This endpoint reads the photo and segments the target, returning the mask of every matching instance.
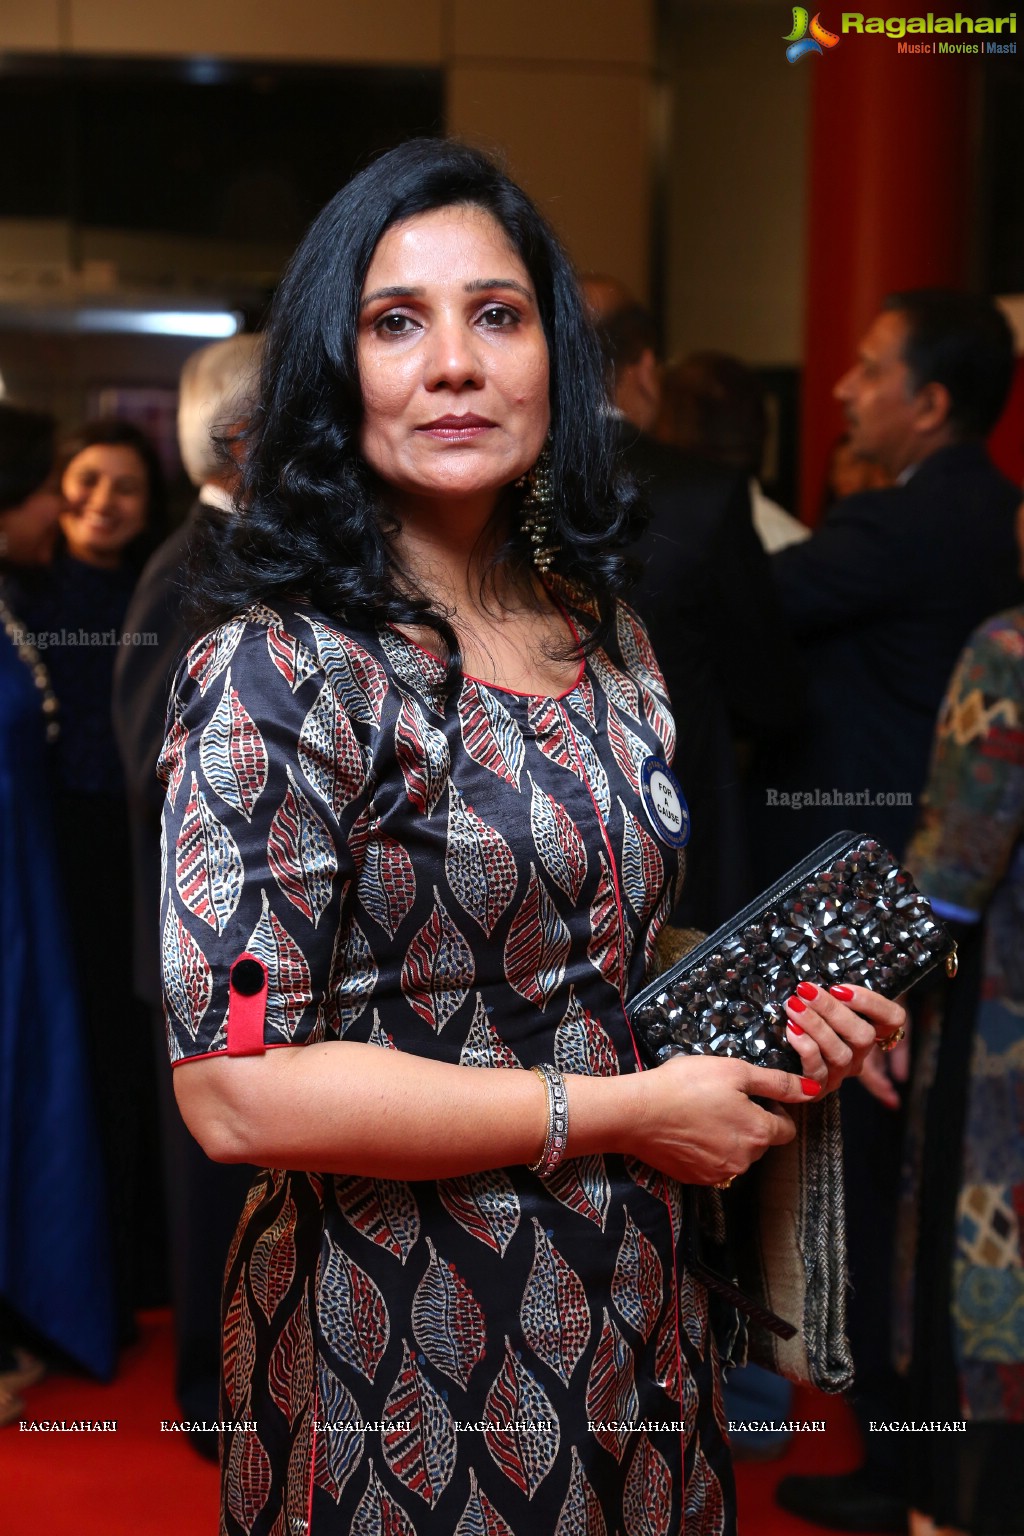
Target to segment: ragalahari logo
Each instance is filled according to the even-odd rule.
[[[832,49],[839,43],[840,37],[821,26],[819,12],[811,19],[806,8],[797,5],[793,9],[794,24],[792,31],[783,39],[790,44],[786,51],[786,56],[790,63],[794,63],[808,53],[821,54],[824,49]]]

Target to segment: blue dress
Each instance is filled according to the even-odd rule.
[[[99,1377],[110,1377],[116,1361],[112,1292],[102,1174],[91,1103],[67,923],[58,886],[48,792],[51,768],[38,689],[8,636],[0,630],[0,1299],[50,1344]]]
[[[568,1072],[607,1076],[639,1070],[622,1000],[642,979],[654,939],[672,904],[679,857],[644,811],[640,772],[648,758],[671,758],[674,730],[646,633],[630,610],[619,607],[616,639],[582,663],[574,686],[558,698],[517,694],[466,676],[455,699],[440,700],[438,660],[394,631],[353,632],[312,611],[256,607],[199,641],[182,664],[162,766],[167,786],[162,944],[169,1045],[174,1062],[345,1038],[454,1063],[515,1070],[550,1061]],[[517,1536],[529,1530],[557,1536],[730,1536],[734,1503],[706,1293],[681,1266],[681,1187],[633,1157],[592,1155],[569,1161],[544,1180],[520,1165],[431,1182],[265,1169],[254,1181],[228,1261],[224,1298],[223,1535],[393,1536]],[[269,978],[259,1010],[228,981],[239,958]]]

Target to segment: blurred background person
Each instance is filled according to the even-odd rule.
[[[966,1532],[973,1536],[1014,1536],[1024,1531],[1021,1468],[1024,1463],[1024,1251],[1020,1220],[1024,1207],[1024,1061],[1021,1050],[1024,1015],[1024,605],[1017,605],[976,630],[962,653],[940,712],[920,826],[907,851],[907,863],[940,914],[959,931],[960,975],[945,995],[943,1012],[921,1020],[932,1026],[918,1044],[910,1112],[910,1188],[903,1233],[903,1356],[909,1363],[909,1413],[912,1420],[968,1420],[965,1434],[909,1437],[909,1492],[912,1536]],[[1024,504],[1016,525],[1024,570]]]
[[[121,1338],[134,1337],[133,1310],[166,1299],[166,1265],[161,1208],[154,1059],[133,995],[128,955],[132,939],[131,857],[124,781],[112,725],[113,676],[125,613],[144,560],[165,527],[165,486],[159,460],[148,438],[128,422],[101,420],[86,425],[59,445],[58,462],[65,502],[56,554],[50,566],[22,579],[19,595],[28,624],[58,637],[48,652],[48,666],[61,704],[61,732],[56,751],[56,818],[60,864],[66,899],[75,916],[73,938],[108,1187]]]
[[[888,474],[878,462],[861,456],[855,452],[852,446],[849,433],[844,433],[833,444],[827,465],[825,487],[821,509],[822,518],[835,505],[846,498],[868,490],[881,489],[891,483]]]
[[[702,459],[741,471],[747,476],[754,528],[768,554],[809,537],[810,529],[764,493],[761,483],[768,429],[768,422],[763,389],[757,375],[739,359],[720,352],[701,351],[667,367],[662,374],[661,404],[654,432],[658,438]]]
[[[175,1104],[167,1061],[160,978],[159,926],[160,822],[164,791],[156,776],[156,764],[164,740],[169,685],[191,633],[182,612],[189,548],[202,507],[231,510],[238,479],[236,460],[255,391],[260,342],[254,335],[241,335],[197,349],[185,362],[180,381],[178,432],[182,461],[197,493],[188,517],[153,554],[140,577],[125,619],[126,640],[144,634],[152,643],[121,645],[114,673],[114,722],[127,791],[134,866],[134,986],[149,1021],[149,1036],[156,1051],[175,1351],[175,1392],[183,1418],[197,1423],[217,1421],[219,1414],[220,1346],[220,1295],[227,1251],[252,1177],[248,1166],[212,1163],[186,1129]],[[190,1432],[190,1441],[209,1460],[217,1459],[217,1434],[199,1429]]]
[[[112,1373],[115,1356],[112,1291],[103,1185],[69,933],[55,855],[50,791],[54,752],[64,720],[44,641],[39,648],[16,606],[15,576],[47,565],[52,556],[64,507],[55,466],[54,419],[0,400],[0,951],[4,960],[0,988],[0,1423],[10,1422],[25,1412],[21,1393],[41,1377],[46,1363],[67,1360],[104,1378]]]
[[[674,766],[690,805],[691,835],[687,850],[687,876],[675,921],[709,931],[732,915],[754,892],[751,887],[734,737],[755,741],[795,722],[799,699],[797,659],[778,609],[768,561],[752,525],[747,477],[743,472],[699,459],[651,437],[662,405],[657,329],[649,313],[634,302],[602,315],[600,306],[610,280],[601,278],[596,287],[583,283],[591,314],[597,314],[612,403],[619,417],[619,459],[638,484],[652,517],[634,550],[640,571],[630,599],[647,625],[669,689],[678,729]],[[781,673],[792,685],[781,697],[774,685]]]

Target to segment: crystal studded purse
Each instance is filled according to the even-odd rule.
[[[877,841],[846,831],[826,841],[778,882],[645,987],[628,1003],[627,1012],[635,1035],[649,1065],[656,1065],[677,1053],[738,1057],[754,1064],[800,1072],[799,1056],[786,1041],[786,1001],[803,980],[828,988],[840,982],[862,985],[889,997],[900,995],[944,961],[949,975],[955,974],[955,943],[909,875]]]

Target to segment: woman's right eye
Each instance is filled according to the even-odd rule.
[[[414,323],[410,316],[400,313],[388,313],[378,319],[373,328],[381,334],[391,336],[399,336],[407,334],[414,327]]]

